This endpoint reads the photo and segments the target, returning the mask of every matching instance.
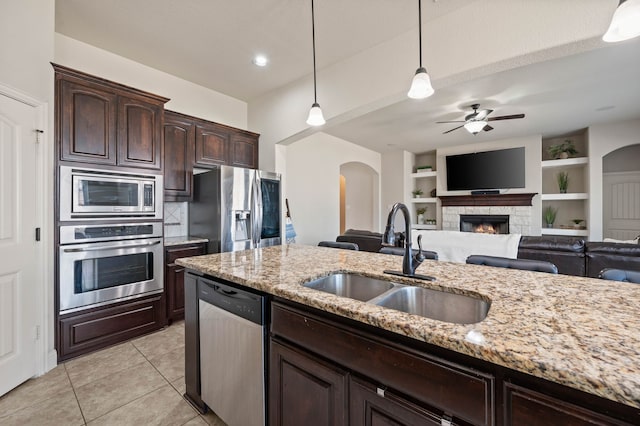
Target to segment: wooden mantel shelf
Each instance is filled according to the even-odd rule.
[[[441,196],[437,197],[441,200],[441,204],[443,207],[452,206],[532,206],[532,198],[538,193],[515,193],[513,194],[498,194],[476,195]]]

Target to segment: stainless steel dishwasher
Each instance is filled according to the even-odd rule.
[[[216,414],[230,426],[264,426],[265,416],[264,322],[264,297],[256,294],[200,277],[198,286],[199,302],[201,381],[201,398]]]

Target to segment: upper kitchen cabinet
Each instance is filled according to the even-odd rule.
[[[58,132],[59,156],[62,161],[162,170],[162,128],[164,104],[168,99],[109,81],[68,68],[54,64],[56,83],[56,116]]]
[[[248,132],[238,132],[240,131],[232,133],[229,160],[229,165],[254,169],[258,168],[258,141],[259,135]]]
[[[215,123],[207,122],[199,119],[196,126],[195,147],[195,156],[194,165],[201,166],[207,168],[214,166],[227,164],[227,160],[229,155],[229,145],[230,133],[226,127]]]
[[[164,118],[164,189],[165,201],[189,201],[191,197],[192,178],[193,174],[192,165],[194,159],[195,129],[195,123],[190,118],[169,111],[165,111]]]

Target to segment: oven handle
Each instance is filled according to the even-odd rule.
[[[80,248],[65,248],[63,251],[67,253],[78,252],[95,251],[99,251],[107,249],[135,248],[140,247],[145,247],[160,244],[162,241],[157,241],[153,242],[139,244],[135,244],[107,246],[102,245],[98,247]]]

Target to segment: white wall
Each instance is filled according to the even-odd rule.
[[[60,34],[55,33],[55,62],[62,65],[119,83],[169,98],[171,100],[164,105],[166,109],[205,119],[243,129],[247,129],[247,106],[245,102],[214,91],[166,73]]]
[[[51,0],[2,0],[0,11],[0,75],[0,84],[10,87],[42,103],[44,133],[41,139],[42,164],[44,168],[40,182],[42,193],[36,194],[42,206],[42,242],[43,263],[33,267],[41,270],[42,284],[40,297],[44,299],[43,325],[44,353],[38,354],[40,374],[56,366],[56,355],[54,347],[54,337],[53,258],[54,251],[53,240],[53,199],[51,195],[53,188],[53,162],[54,158],[53,117],[54,99],[53,70],[50,64],[54,56],[54,42],[55,2]]]
[[[446,163],[445,156],[452,155],[486,151],[519,147],[525,147],[525,188],[516,188],[508,190],[509,193],[536,193],[539,195],[534,196],[532,202],[532,216],[531,229],[532,235],[539,235],[542,221],[541,214],[541,199],[540,195],[542,191],[542,171],[541,167],[542,153],[542,140],[541,135],[535,135],[524,137],[500,140],[496,141],[451,147],[443,148],[437,150],[436,160],[437,164],[437,191],[438,195],[456,195],[469,194],[469,191],[446,191]]]
[[[381,158],[380,154],[343,140],[323,133],[318,133],[286,147],[285,197],[289,199],[293,223],[297,234],[296,242],[314,245],[323,240],[335,240],[340,230],[340,165],[350,162],[359,162],[367,165],[379,174],[381,166]]]
[[[415,154],[405,151],[393,151],[382,155],[381,167],[382,165],[381,203],[382,211],[380,229],[384,231],[388,214],[395,203],[400,202],[408,204],[411,197],[411,192],[413,183],[413,179],[409,176],[409,171],[413,169]],[[403,230],[405,226],[402,215],[396,215],[394,226],[396,230]]]
[[[378,172],[374,170],[369,166],[359,162],[350,162],[341,165],[340,169],[340,173],[345,179],[345,229],[377,230],[379,222],[379,194],[380,194],[379,185],[380,177]]]
[[[609,153],[623,147],[640,143],[640,119],[591,126],[588,129],[589,175],[590,204],[588,217],[589,235],[590,241],[601,241],[603,237],[603,213],[602,209],[603,199],[602,189],[603,185],[603,157]]]

